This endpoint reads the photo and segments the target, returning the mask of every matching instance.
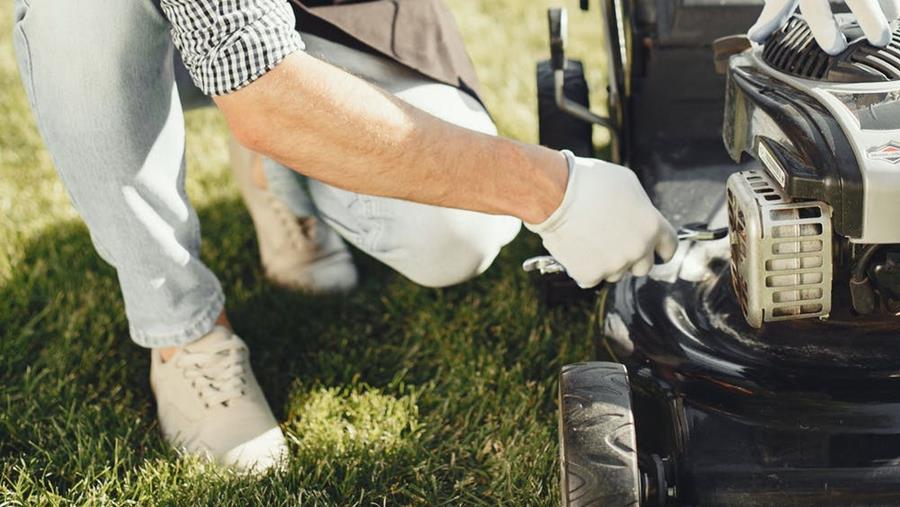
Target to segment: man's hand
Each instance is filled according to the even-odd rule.
[[[561,207],[539,226],[526,224],[528,228],[542,236],[546,248],[566,269],[569,275],[583,288],[595,287],[604,281],[617,282],[628,270],[637,276],[645,276],[653,266],[656,253],[664,261],[670,260],[677,247],[677,237],[673,228],[654,207],[633,172],[624,167],[592,159],[579,158],[566,151],[570,169],[568,187]]]
[[[840,30],[831,10],[828,0],[767,0],[761,16],[757,22],[750,30],[748,35],[754,42],[763,43],[776,31],[783,26],[794,13],[799,5],[804,18],[808,23],[817,41],[824,51],[831,55],[836,55],[844,51],[848,45],[846,38]],[[851,11],[855,14],[862,29],[871,44],[880,47],[885,47],[890,43],[892,34],[890,23],[900,17],[900,0],[845,0]]]

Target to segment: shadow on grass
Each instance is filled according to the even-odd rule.
[[[364,255],[356,255],[363,285],[344,297],[311,296],[274,288],[262,279],[251,222],[238,199],[220,202],[199,211],[204,230],[203,258],[225,286],[229,315],[238,333],[249,343],[256,374],[292,442],[295,458],[289,471],[268,483],[249,487],[245,480],[192,483],[158,436],[148,382],[148,353],[130,342],[114,270],[94,253],[87,230],[79,223],[62,223],[46,230],[28,243],[15,275],[0,288],[0,491],[15,491],[14,499],[56,494],[71,498],[95,498],[99,483],[110,498],[140,500],[145,482],[177,485],[172,492],[180,501],[204,501],[219,497],[230,483],[238,497],[287,501],[279,487],[327,503],[389,503],[428,504],[438,497],[451,503],[521,499],[525,503],[549,503],[555,469],[554,389],[556,372],[563,363],[589,357],[589,307],[579,306],[542,312],[530,280],[519,272],[519,261],[538,247],[533,240],[517,241],[485,276],[456,288],[435,290],[418,287]]]

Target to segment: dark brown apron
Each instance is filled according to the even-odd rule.
[[[437,81],[460,88],[478,97],[480,84],[453,15],[441,0],[291,0],[295,11],[298,30],[316,35],[341,44],[382,55]]]

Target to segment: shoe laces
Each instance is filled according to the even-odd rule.
[[[191,381],[191,386],[196,389],[206,408],[211,408],[219,404],[228,408],[230,402],[246,394],[246,376],[247,370],[245,366],[248,350],[235,340],[227,339],[205,351],[193,351],[187,348],[180,352],[176,361],[175,366],[181,370],[186,378]]]
[[[270,193],[271,205],[281,222],[291,244],[298,250],[316,249],[318,245],[317,225],[318,219],[314,216],[298,216],[292,211],[276,197]]]

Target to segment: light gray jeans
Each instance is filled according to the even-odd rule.
[[[191,103],[199,92],[176,82],[175,57],[167,20],[146,0],[14,0],[14,41],[22,79],[40,132],[73,203],[88,226],[96,251],[117,270],[133,341],[145,347],[179,346],[208,333],[225,304],[218,278],[199,260],[200,225],[184,191],[185,139],[182,98]],[[486,271],[502,247],[518,235],[519,220],[352,193],[311,180],[307,186],[312,203],[294,173],[269,161],[265,167],[274,191],[298,212],[314,207],[322,218],[352,244],[420,284],[441,287],[461,282]],[[390,61],[307,35],[307,50],[396,94],[400,98],[439,117],[468,128],[495,133],[491,119],[476,100],[452,87],[435,83]]]

